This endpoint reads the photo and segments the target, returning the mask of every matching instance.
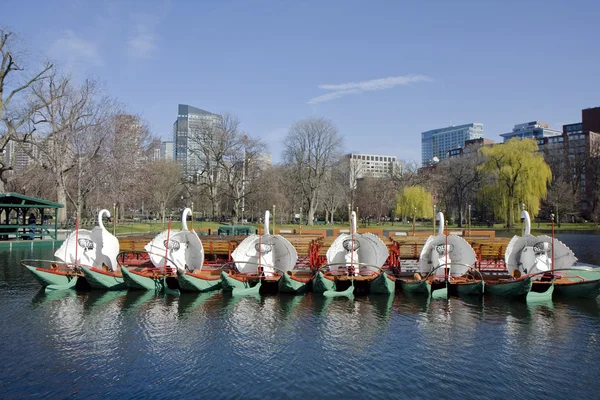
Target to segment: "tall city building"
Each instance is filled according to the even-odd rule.
[[[401,167],[395,156],[391,156],[370,154],[362,154],[353,153],[345,155],[345,157],[348,161],[348,174],[350,187],[355,188],[357,180],[367,177],[379,178],[391,176],[393,173],[398,171]]]
[[[551,129],[547,123],[539,121],[534,121],[515,125],[512,132],[502,134],[499,136],[503,137],[503,142],[506,142],[511,139],[516,138],[522,139],[527,138],[539,139],[545,137],[557,136],[562,134],[560,130]]]
[[[421,134],[422,148],[422,165],[426,166],[449,157],[449,151],[460,147],[464,147],[466,141],[469,140],[483,138],[484,133],[483,124],[477,123],[472,123],[457,126],[453,126],[426,131]]]
[[[183,175],[188,178],[192,178],[200,172],[202,160],[202,155],[200,151],[202,136],[220,124],[221,120],[221,116],[188,105],[178,104],[178,116],[173,125],[173,157],[181,166]]]
[[[563,131],[558,135],[550,137],[544,137],[537,140],[539,149],[550,163],[557,166],[555,175],[563,174],[562,179],[577,186],[579,199],[580,215],[586,218],[592,218],[598,203],[597,194],[597,171],[590,167],[590,160],[600,158],[600,107],[582,109],[582,122],[563,125]]]
[[[163,141],[161,142],[160,153],[160,158],[163,159],[174,159],[174,150],[173,141]]]
[[[12,166],[13,170],[9,173],[21,172],[25,170],[36,162],[35,160],[39,155],[39,148],[31,143],[24,143],[11,140],[7,142],[4,150],[3,157],[5,166]],[[39,137],[34,137],[31,139],[39,141]]]

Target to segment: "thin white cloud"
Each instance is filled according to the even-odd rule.
[[[130,37],[128,41],[128,45],[130,52],[129,54],[134,58],[149,58],[157,47],[157,35],[149,31],[144,27],[138,27],[137,31],[134,35]]]
[[[135,28],[130,33],[127,41],[128,53],[131,58],[136,59],[147,59],[152,57],[158,48],[158,45],[160,38],[156,31],[157,27],[163,18],[159,15],[154,15],[147,13],[137,13],[130,16],[131,20],[136,21],[131,25]]]
[[[433,80],[429,77],[424,75],[406,75],[402,76],[398,76],[376,79],[359,82],[353,82],[338,84],[326,84],[317,86],[321,89],[330,90],[334,91],[310,99],[307,103],[310,104],[315,104],[328,101],[348,95],[370,91],[375,91],[393,88],[393,87],[423,82],[430,82]]]
[[[50,54],[55,58],[60,60],[66,64],[72,66],[79,63],[86,63],[95,66],[100,66],[104,65],[104,60],[100,55],[97,47],[95,43],[86,40],[78,36],[72,30],[66,30],[64,36],[56,40],[52,45],[50,49]]]

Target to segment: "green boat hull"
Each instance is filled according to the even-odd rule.
[[[126,284],[128,288],[132,289],[147,290],[162,290],[162,285],[160,278],[152,278],[140,275],[128,270],[126,267],[121,267],[122,275]]]
[[[369,284],[369,289],[370,293],[375,294],[391,294],[395,292],[395,281],[387,273],[382,272],[374,279]]]
[[[336,286],[335,281],[326,278],[322,272],[318,271],[313,279],[313,286],[312,290],[316,293],[322,293],[328,291],[336,291]]]
[[[222,285],[222,279],[205,279],[199,276],[193,274],[185,273],[178,271],[177,276],[178,283],[181,290],[191,292],[206,292],[220,289]]]
[[[285,293],[302,294],[307,292],[309,285],[310,281],[308,282],[304,282],[294,279],[285,272],[281,277],[278,282],[278,287],[279,291]]]
[[[412,280],[400,280],[400,286],[403,292],[408,294],[412,294],[421,293],[429,295],[431,294],[431,286],[427,280],[418,280],[420,281]]]
[[[221,271],[221,283],[223,291],[231,293],[234,296],[241,296],[258,295],[261,287],[261,282],[257,282],[254,286],[251,286],[251,283],[238,280],[233,278],[226,273]]]
[[[448,287],[446,286],[440,289],[432,290],[431,294],[431,298],[437,300],[447,300],[448,298]]]
[[[485,282],[485,293],[496,296],[507,297],[516,297],[523,296],[530,292],[532,285],[532,277],[527,277],[525,278],[511,281],[509,280],[504,281],[490,282]]]
[[[449,283],[450,289],[451,291],[455,291],[457,295],[474,296],[478,296],[484,293],[484,281],[478,281],[476,282],[472,282],[459,284],[455,284]]]
[[[600,293],[600,280],[593,280],[591,281],[586,281],[578,282],[574,284],[566,284],[555,283],[555,294],[562,297],[585,298],[596,298]]]
[[[52,286],[59,286],[70,285],[75,286],[77,278],[51,272],[51,271],[42,269],[38,269],[32,266],[26,265],[24,266],[31,272],[34,277],[43,287]]]
[[[328,290],[323,292],[323,296],[328,297],[341,297],[339,296],[347,297],[351,299],[354,297],[354,285],[351,285],[350,287],[345,290],[341,291],[339,291],[335,290],[335,288],[332,290]]]
[[[529,303],[531,303],[548,302],[552,300],[553,293],[555,289],[555,285],[551,284],[545,291],[541,292],[530,291],[527,295],[525,300]]]
[[[127,289],[127,285],[122,277],[115,276],[111,274],[99,272],[89,268],[85,266],[82,266],[83,273],[91,287],[94,289],[111,290],[122,290]]]

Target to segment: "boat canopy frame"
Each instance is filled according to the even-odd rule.
[[[42,199],[9,192],[10,193],[0,193],[0,240],[6,240],[23,238],[24,239],[33,239],[36,237],[43,239],[44,235],[56,240],[58,229],[58,209],[64,207],[64,204],[57,203]],[[35,226],[28,223],[28,214],[33,213],[37,211],[36,221]],[[47,218],[52,215],[52,209],[55,212],[53,218],[54,222],[53,226],[46,224]]]

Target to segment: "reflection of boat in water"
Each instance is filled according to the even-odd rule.
[[[268,293],[276,293],[279,289],[279,281],[282,275],[292,271],[298,259],[297,252],[293,245],[283,236],[270,234],[269,225],[270,212],[266,210],[265,214],[264,231],[262,235],[253,234],[244,239],[236,248],[231,255],[233,262],[228,264],[227,267],[233,267],[229,271],[221,271],[221,281],[223,290],[235,296],[240,295],[251,295],[258,294],[261,290],[261,286],[265,286],[262,290]],[[299,285],[306,285],[308,281],[304,282],[298,281]],[[299,286],[294,291],[301,291]]]
[[[126,293],[123,300],[122,309],[124,311],[137,309],[145,303],[157,298],[157,295],[155,291],[143,291],[131,290]]]
[[[106,292],[98,291],[91,291],[86,293],[86,297],[84,301],[84,309],[95,309],[99,307],[105,307],[110,303],[119,299],[125,297],[126,293],[121,291],[104,291]]]
[[[182,293],[178,300],[178,311],[179,315],[183,315],[192,312],[197,308],[206,303],[214,300],[221,297],[222,293],[219,291],[209,291],[211,292],[188,293]]]
[[[596,298],[600,292],[600,270],[596,271],[592,268],[575,266],[577,259],[569,247],[554,237],[554,230],[551,237],[544,235],[536,236],[530,235],[530,220],[528,212],[523,210],[521,214],[525,224],[525,231],[523,237],[516,236],[512,238],[507,247],[505,254],[506,265],[510,274],[514,276],[529,274],[532,278],[532,286],[531,293],[541,293],[553,290],[555,296],[576,297],[583,297]]]
[[[66,297],[71,296],[75,296],[77,292],[69,290],[65,290],[45,291],[43,286],[35,295],[32,300],[32,305],[37,306],[49,302],[60,300]]]
[[[309,295],[300,296],[302,295],[296,295],[288,293],[283,293],[278,296],[279,304],[281,311],[282,316],[285,318],[289,318],[295,311],[301,302],[306,299]]]
[[[356,212],[351,212],[351,232],[347,234],[343,233],[338,236],[327,251],[327,264],[320,269],[313,279],[313,292],[321,292],[326,296],[349,296],[356,292],[358,294],[392,294],[395,290],[395,277],[386,273],[381,269],[389,255],[387,247],[379,237],[370,233],[358,234],[357,229]]]

